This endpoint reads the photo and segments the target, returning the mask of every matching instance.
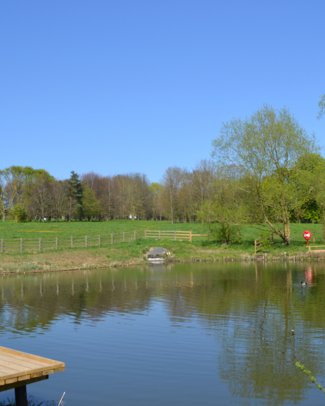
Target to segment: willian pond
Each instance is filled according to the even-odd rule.
[[[151,405],[297,405],[320,405],[325,403],[325,394],[320,389],[325,383],[325,312],[325,265],[321,263],[306,264],[289,263],[181,264],[148,266],[135,268],[1,276],[0,295],[1,345],[65,361],[65,371],[52,377],[47,381],[30,385],[28,392],[32,399],[43,404],[57,404],[64,392],[64,405],[112,405],[116,406]],[[2,392],[0,399],[4,403],[10,396],[10,392]]]

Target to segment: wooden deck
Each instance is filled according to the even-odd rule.
[[[0,347],[0,391],[2,391],[14,388],[15,389],[16,405],[23,406],[27,405],[26,385],[32,383],[48,378],[48,375],[64,370],[65,364],[62,362],[10,349],[5,347]]]

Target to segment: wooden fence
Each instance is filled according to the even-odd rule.
[[[188,241],[192,242],[194,236],[195,237],[205,237],[208,235],[206,234],[193,234],[192,231],[172,231],[152,230],[145,230],[144,234],[144,238],[151,239],[155,239],[159,240],[164,239],[182,241]]]
[[[105,247],[119,243],[130,242],[143,237],[143,232],[132,231],[132,232],[113,233],[108,235],[86,236],[79,236],[44,238],[24,238],[0,239],[0,253],[10,253],[14,254],[21,253],[36,253],[71,249],[76,248]]]
[[[325,245],[307,245],[307,246],[309,253],[318,253],[325,254]]]

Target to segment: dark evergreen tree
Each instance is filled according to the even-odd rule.
[[[75,219],[79,220],[79,221],[83,219],[83,187],[78,174],[72,170],[68,183],[69,183],[69,199],[70,203],[69,212],[69,219]]]

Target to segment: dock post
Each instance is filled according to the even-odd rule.
[[[15,402],[16,406],[28,406],[27,395],[27,390],[26,385],[22,385],[24,386],[16,387],[15,390]]]

